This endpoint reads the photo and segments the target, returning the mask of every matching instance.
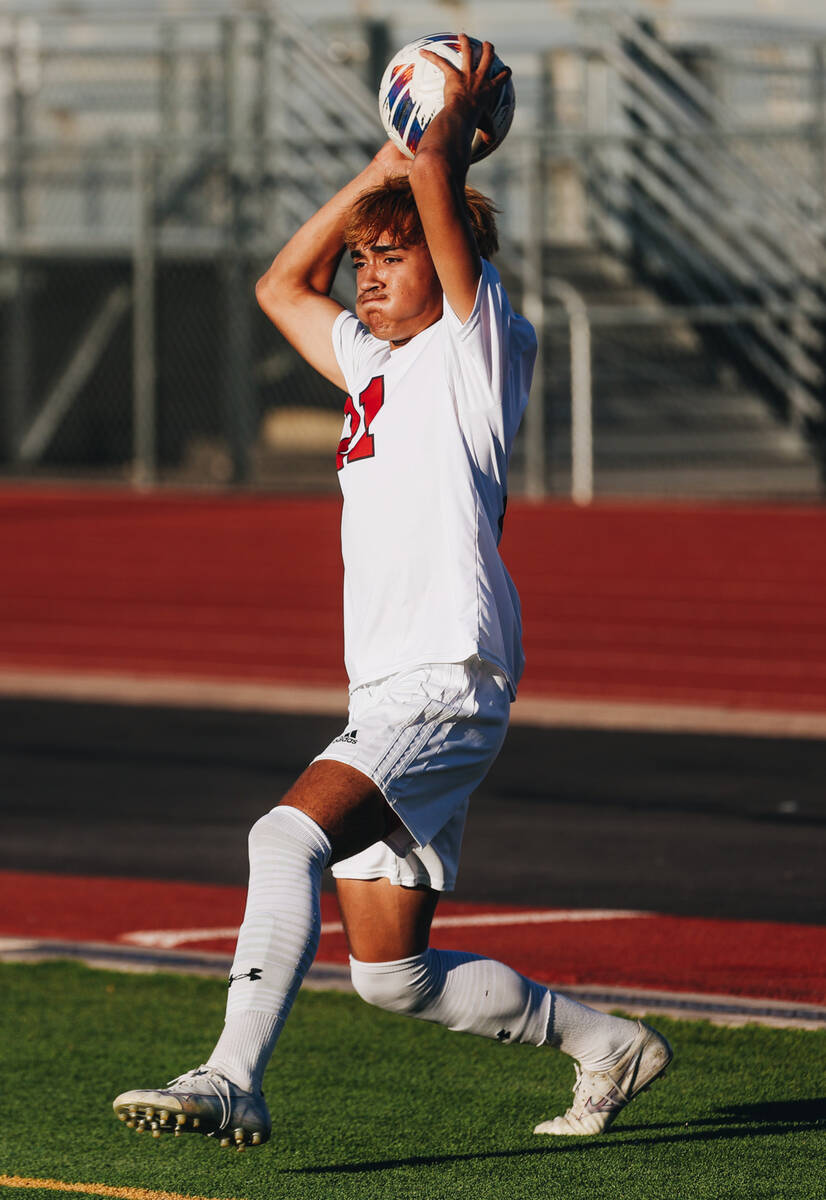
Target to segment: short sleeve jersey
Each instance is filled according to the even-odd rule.
[[[348,388],[343,434],[336,456],[343,498],[342,548],[345,570],[344,599],[345,661],[351,688],[424,663],[462,661],[476,654],[501,668],[514,695],[523,666],[519,597],[498,552],[507,495],[507,467],[513,440],[526,405],[536,351],[534,327],[513,312],[495,267],[485,261],[471,317],[463,324],[445,301],[443,317],[397,350],[371,335],[351,312],[340,313],[333,327],[333,347]]]

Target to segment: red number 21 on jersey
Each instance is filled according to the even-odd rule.
[[[358,438],[362,417],[349,394],[345,399],[344,414],[350,418],[350,433],[341,440],[337,448],[336,461],[337,470],[341,470],[345,464],[359,460],[373,457],[375,453],[374,436],[369,433],[372,422],[384,403],[384,378],[381,376],[373,378],[366,388],[359,394],[359,402],[364,415],[364,433]]]

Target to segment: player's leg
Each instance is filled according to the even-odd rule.
[[[358,962],[378,963],[404,958],[425,952],[429,946],[430,928],[441,893],[425,885],[403,887],[394,885],[386,878],[367,880],[336,877],[337,896],[351,957]]]
[[[249,834],[250,873],[246,908],[237,943],[231,974],[224,1030],[208,1064],[247,1092],[260,1090],[263,1073],[302,981],[316,954],[320,931],[320,897],[322,873],[328,862],[347,857],[380,839],[399,823],[374,783],[357,769],[336,761],[324,760],[311,763],[287,793],[279,806],[258,820]]]
[[[415,847],[403,856],[381,843],[333,866],[341,909],[349,940],[353,984],[365,1000],[388,1010],[510,1043],[520,1042],[557,1047],[579,1063],[574,1103],[567,1114],[537,1127],[537,1132],[560,1134],[594,1133],[606,1128],[623,1106],[666,1068],[671,1051],[657,1033],[630,1021],[596,1011],[529,979],[504,964],[474,953],[436,950],[428,946],[427,933],[440,894],[453,888],[457,871],[467,804],[457,804],[427,845]],[[441,806],[431,781],[438,777],[445,796],[455,784],[455,791],[470,790],[481,780],[489,763],[474,757],[486,740],[484,731],[469,720],[467,746],[459,722],[444,736],[438,736],[438,775],[424,745],[419,759],[405,759],[404,769],[392,778],[395,811],[403,818],[403,828],[423,818],[424,809]],[[484,675],[478,682],[483,696],[487,684]]]
[[[207,1064],[178,1078],[165,1088],[125,1092],[114,1101],[115,1112],[130,1125],[160,1135],[164,1128],[220,1135],[222,1145],[260,1144],[268,1138],[271,1124],[261,1090],[263,1072],[317,947],[320,929],[320,883],[326,862],[356,852],[390,833],[399,824],[376,785],[359,770],[336,761],[318,761],[310,765],[280,803],[254,825],[249,837],[250,877],[246,910],[233,963],[224,1029]]]
[[[455,1031],[465,1031],[509,1043],[551,1044],[573,1057],[593,1073],[613,1067],[626,1053],[638,1035],[638,1023],[600,1013],[525,977],[507,965],[476,953],[433,949],[428,944],[428,932],[440,893],[425,887],[411,888],[394,885],[387,878],[364,880],[337,877],[339,903],[351,953],[351,973],[355,989],[367,1002],[394,1012],[439,1023]]]
[[[338,897],[351,954],[351,975],[354,987],[365,1001],[387,1010],[504,1041],[544,1043],[550,1014],[550,992],[503,964],[473,953],[433,949],[428,946],[428,931],[440,893],[427,888],[413,889],[392,884],[388,879],[361,880],[337,878]]]

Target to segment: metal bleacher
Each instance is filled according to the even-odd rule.
[[[0,466],[11,473],[81,472],[135,480],[315,487],[329,484],[326,458],[339,421],[340,397],[303,365],[257,313],[252,296],[255,277],[294,229],[362,166],[382,138],[375,98],[375,75],[391,49],[414,34],[412,14],[377,5],[369,21],[347,5],[308,2],[301,15],[277,0],[205,0],[189,7],[146,0],[131,8],[80,0],[70,10],[49,0],[29,0],[0,13]],[[576,294],[589,332],[595,493],[820,497],[824,475],[824,190],[826,186],[826,30],[737,22],[564,6],[539,20],[532,4],[474,4],[514,68],[519,102],[513,130],[499,152],[473,171],[473,182],[494,194],[503,211],[500,268],[516,300],[542,330],[543,357],[515,465],[516,484],[535,494],[567,491],[572,484],[571,314],[559,297]],[[351,293],[344,269],[335,285],[344,303]]]

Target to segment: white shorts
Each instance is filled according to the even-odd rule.
[[[462,663],[426,665],[360,686],[351,692],[347,728],[314,760],[333,759],[358,769],[375,783],[402,822],[402,827],[361,853],[334,864],[332,873],[337,878],[366,879],[384,878],[405,887],[424,885],[442,892],[454,888],[469,797],[488,772],[503,743],[509,719],[510,695],[507,681],[499,669],[476,656]]]

